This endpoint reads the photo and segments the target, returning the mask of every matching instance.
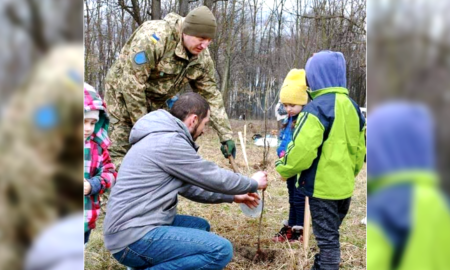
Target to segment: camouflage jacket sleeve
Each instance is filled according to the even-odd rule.
[[[214,65],[211,58],[208,56],[204,65],[204,74],[197,80],[190,83],[193,90],[201,95],[207,100],[211,107],[211,120],[213,129],[217,131],[220,141],[223,142],[232,139],[232,131],[228,116],[225,110],[224,105],[223,99],[221,94],[217,87],[214,75]]]
[[[123,71],[118,70],[115,76],[119,77],[118,79],[122,93],[132,124],[134,125],[138,119],[148,113],[147,103],[145,91],[146,89],[146,82],[149,78],[151,69],[154,69],[160,56],[161,48],[164,48],[164,41],[159,34],[155,33],[151,26],[143,25],[135,34],[131,40],[127,49],[122,52],[120,57],[124,57]],[[158,39],[157,41],[154,36]]]

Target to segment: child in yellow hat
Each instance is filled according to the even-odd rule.
[[[277,150],[277,155],[281,158],[285,155],[288,145],[292,140],[294,129],[298,115],[306,104],[308,100],[305,70],[303,69],[292,69],[286,77],[282,86],[280,94],[280,99],[288,114],[288,118],[284,119],[279,138],[280,144]],[[287,185],[289,196],[289,202],[290,206],[289,213],[289,219],[283,221],[283,226],[273,239],[276,242],[282,242],[287,241],[292,242],[299,241],[303,232],[305,197],[296,187],[296,176],[287,179]]]

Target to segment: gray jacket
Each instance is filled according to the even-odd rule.
[[[196,202],[207,203],[233,202],[234,194],[244,194],[250,192],[256,192],[258,184],[255,180],[219,167],[215,164],[201,158],[197,153],[198,148],[194,142],[185,124],[165,110],[157,110],[146,115],[137,121],[130,134],[130,142],[132,146],[124,158],[118,174],[117,181],[111,191],[103,227],[105,245],[113,254],[120,251],[141,238],[152,229],[160,226],[171,225],[177,212],[177,198],[178,194]]]

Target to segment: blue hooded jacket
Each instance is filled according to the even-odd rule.
[[[448,242],[450,231],[445,232],[440,230],[445,221],[450,222],[450,218],[444,197],[436,188],[437,178],[435,174],[434,125],[431,115],[425,106],[403,102],[391,102],[380,107],[369,115],[367,151],[367,157],[368,191],[368,248],[367,269],[442,269],[428,264],[436,259],[440,260],[446,256],[439,254],[439,243]],[[433,242],[432,246],[428,246],[428,242]],[[448,240],[442,241],[446,236]],[[420,239],[430,239],[425,241]]]
[[[312,91],[333,87],[341,87],[346,88],[346,64],[344,56],[341,52],[326,51],[322,51],[317,53],[307,61],[305,68],[307,80],[309,87]]]
[[[414,105],[404,102],[392,102],[385,105],[381,108],[373,112],[370,116],[370,126],[366,127],[370,137],[367,143],[367,157],[370,162],[367,166],[369,181],[390,173],[407,170],[425,170],[434,171],[435,167],[434,134],[434,124],[428,111],[424,106],[416,104]]]

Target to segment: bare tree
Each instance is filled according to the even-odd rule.
[[[234,37],[235,37],[233,28],[234,24],[235,10],[236,0],[231,0],[232,9],[228,20],[227,33],[225,59],[225,63],[221,86],[221,91],[224,99],[224,103],[228,105],[229,93],[229,83],[231,63],[231,48],[233,45]]]
[[[121,8],[130,14],[137,24],[140,25],[142,24],[144,20],[143,19],[141,16],[141,8],[140,4],[138,0],[131,0],[131,6],[124,0],[119,0],[118,3]]]
[[[286,74],[293,68],[304,68],[307,60],[314,53],[321,50],[329,50],[342,51],[347,61],[347,87],[352,98],[361,106],[365,106],[366,96],[365,46],[366,42],[366,2],[362,0],[329,1],[309,0],[288,1],[284,0],[274,0],[269,7],[266,1],[254,0],[204,0],[203,2],[194,0],[164,0],[158,3],[161,8],[160,17],[174,11],[184,16],[191,10],[203,4],[207,6],[213,11],[218,25],[215,39],[209,47],[217,72],[217,84],[224,98],[226,111],[230,117],[237,117],[244,112],[248,118],[263,118],[263,112],[256,102],[261,99],[264,105],[266,98],[269,103],[279,98],[279,90]],[[149,19],[159,19],[152,7],[158,2],[153,0],[122,0],[118,2],[111,0],[87,0],[89,5],[85,4],[85,35],[87,71],[86,76],[90,82],[101,88],[104,76],[122,47],[139,24]],[[268,111],[268,117],[273,117],[273,111]],[[272,81],[270,90],[265,90]]]
[[[179,14],[184,17],[189,13],[189,0],[179,0]]]
[[[152,10],[151,14],[152,16],[152,20],[160,20],[161,18],[161,1],[159,0],[152,0]]]

